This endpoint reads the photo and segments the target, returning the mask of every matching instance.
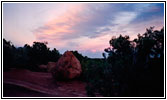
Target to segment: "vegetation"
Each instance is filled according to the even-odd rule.
[[[140,96],[144,97],[145,96],[149,97],[150,96],[164,96],[164,29],[158,30],[154,30],[152,26],[151,28],[147,29],[143,35],[138,34],[138,38],[131,40],[129,36],[124,36],[120,35],[119,37],[114,37],[109,41],[110,47],[105,49],[104,48],[105,53],[103,53],[104,59],[93,59],[83,56],[77,51],[73,51],[73,53],[78,59],[81,63],[83,72],[80,78],[87,83],[86,89],[88,96],[95,96],[99,94],[103,96],[129,96],[127,97],[135,96],[139,97]],[[14,67],[21,68],[26,68],[30,69],[34,71],[40,71],[37,66],[41,64],[45,64],[49,61],[57,61],[61,56],[58,50],[55,49],[51,50],[47,47],[47,42],[39,43],[41,42],[34,42],[32,46],[27,45],[27,44],[23,47],[16,48],[11,42],[4,39],[3,42],[3,52],[4,70]]]
[[[78,51],[72,51],[72,52],[77,59],[81,62],[87,59],[89,58],[86,56],[81,55],[83,54],[78,53]]]
[[[111,46],[104,51],[108,54],[107,61],[97,62],[90,62],[84,63],[86,67],[84,71],[85,71],[87,77],[86,77],[88,82],[87,89],[88,95],[93,96],[95,96],[95,93],[99,93],[104,96],[138,96],[136,97],[143,96],[141,97],[148,96],[163,96],[164,94],[164,31],[162,28],[160,31],[156,30],[154,31],[152,26],[149,30],[148,28],[147,31],[142,35],[139,34],[137,39],[135,39],[132,41],[129,40],[129,36],[124,36],[120,35],[119,37],[113,37],[109,42]]]
[[[10,41],[5,41],[7,40],[3,39],[3,49],[4,65],[4,70],[8,70],[10,68],[25,68],[29,69],[33,71],[41,71],[38,66],[38,65],[43,64],[47,64],[47,62],[51,61],[55,61],[55,62],[59,59],[61,55],[60,55],[59,51],[54,48],[55,49],[51,50],[47,47],[47,42],[42,43],[40,42],[34,42],[32,46],[30,46],[27,44],[24,45],[24,47],[20,47],[16,48]]]

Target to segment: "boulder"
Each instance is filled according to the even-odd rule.
[[[71,79],[78,77],[79,77],[79,76],[81,73],[82,72],[81,65],[78,59],[74,56],[72,52],[68,51],[66,51],[58,61],[52,72],[53,77],[57,79],[68,79],[66,80]]]
[[[47,67],[46,65],[39,65],[39,68],[43,70],[44,68],[46,71]]]
[[[50,72],[51,72],[54,67],[56,67],[56,62],[48,62],[47,67],[47,71]]]
[[[42,65],[44,64],[38,66],[41,72],[47,72],[47,65]]]

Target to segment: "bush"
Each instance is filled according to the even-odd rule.
[[[61,55],[60,55],[59,51],[54,48],[55,49],[51,50],[47,47],[47,42],[34,42],[32,47],[27,44],[25,44],[24,47],[20,47],[16,48],[10,41],[5,41],[7,40],[3,39],[3,61],[4,65],[3,66],[4,70],[8,70],[10,68],[24,68],[29,69],[33,71],[43,71],[37,67],[41,64],[46,64],[50,61],[54,61],[55,62],[59,59]]]
[[[103,55],[106,60],[102,59],[101,60],[91,59],[83,60],[81,64],[82,64],[83,74],[84,78],[87,83],[86,89],[87,91],[88,96],[96,96],[98,92],[99,93],[103,96],[120,96],[127,97],[125,96],[132,97],[144,97],[142,96],[151,97],[155,96],[159,97],[164,96],[164,31],[162,28],[160,31],[156,30],[154,31],[152,26],[151,28],[146,30],[146,32],[142,35],[138,35],[138,38],[131,41],[129,40],[129,36],[124,36],[120,35],[118,38],[114,37],[109,41],[110,45],[113,48],[109,48],[105,49],[105,53],[106,51],[108,55],[107,58],[103,52]]]
[[[99,93],[104,96],[117,96],[117,85],[119,85],[115,82],[113,73],[111,69],[112,69],[110,64],[105,61],[104,60],[104,59],[99,61],[90,59],[89,60],[82,62],[83,72],[85,80],[87,83],[86,89],[87,91],[88,96],[96,96],[97,93]]]

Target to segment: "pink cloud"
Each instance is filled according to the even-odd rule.
[[[134,24],[130,23],[137,17],[139,13],[137,12],[127,12],[123,11],[118,13],[119,12],[112,14],[112,12],[110,17],[108,17],[103,17],[109,15],[107,11],[104,13],[102,13],[106,15],[102,15],[99,11],[102,10],[96,7],[89,6],[88,4],[71,4],[71,6],[68,6],[66,11],[58,16],[56,16],[56,18],[49,21],[40,27],[39,27],[33,31],[38,41],[46,41],[48,42],[50,47],[54,47],[58,49],[74,50],[83,51],[89,51],[94,53],[99,52],[103,52],[105,48],[109,47],[109,40],[110,40],[112,36],[119,36],[120,34],[125,35],[129,35],[133,40],[136,36],[137,37],[138,32],[142,34],[146,31],[143,29],[151,27],[149,26],[151,25],[156,26],[160,26],[160,28],[163,24],[161,23],[163,22],[162,18],[153,18],[154,20],[147,21],[143,22],[139,22],[135,24],[133,23]],[[105,9],[105,6],[101,8]],[[114,19],[110,19],[111,16],[111,18],[115,18]]]
[[[55,44],[56,46],[60,46],[62,47],[66,45],[68,41],[68,40],[62,38],[67,37],[69,37],[77,35],[77,30],[71,29],[75,26],[77,26],[77,24],[82,23],[84,21],[89,19],[89,17],[83,15],[83,11],[86,9],[86,5],[84,4],[74,4],[73,6],[69,6],[68,10],[59,16],[52,20],[47,22],[46,24],[41,27],[40,27],[35,30],[34,31],[35,37],[36,35],[37,40],[42,41],[47,41],[52,44]]]
[[[40,27],[35,30],[34,31],[35,37],[36,35],[37,40],[42,41],[47,41],[51,47],[52,46],[53,46],[59,49],[64,48],[73,48],[79,50],[89,50],[95,52],[93,49],[96,49],[96,51],[100,51],[104,50],[102,49],[104,46],[104,40],[98,40],[101,38],[96,38],[92,39],[88,37],[86,39],[79,35],[85,35],[81,33],[85,33],[86,33],[87,29],[93,29],[94,26],[91,26],[91,28],[88,26],[84,24],[86,23],[90,24],[88,23],[92,20],[95,19],[95,14],[100,14],[97,12],[95,13],[90,11],[90,7],[92,9],[96,9],[92,7],[87,4],[74,4],[73,6],[69,6],[67,11],[62,14],[58,16],[54,19],[49,21],[44,25]],[[76,45],[74,47],[70,46],[72,45]],[[91,44],[87,42],[90,41],[91,43]],[[84,40],[84,39],[86,40],[84,41],[82,41],[82,39]],[[85,29],[85,31],[83,32],[82,31]],[[90,33],[91,36],[91,32],[88,30]],[[80,41],[81,41],[83,42],[79,42]],[[86,30],[85,28],[86,26]],[[97,10],[97,7],[96,8]],[[80,28],[77,28],[78,27]]]
[[[80,43],[80,44],[77,48],[79,49],[77,50],[84,51],[88,51],[88,50],[92,52],[100,52],[105,51],[103,50],[107,47],[109,47],[109,42],[107,42],[111,39],[111,35],[107,34],[108,35],[104,35],[93,38],[85,38],[84,40],[84,37]]]

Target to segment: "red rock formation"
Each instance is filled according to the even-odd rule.
[[[47,69],[47,66],[45,65],[39,65],[39,68],[42,69]]]
[[[72,52],[68,51],[66,51],[63,55],[58,61],[56,67],[53,69],[52,74],[56,79],[72,79],[78,77],[81,73],[82,72],[81,65],[78,59],[74,56]]]
[[[47,67],[48,72],[51,72],[54,67],[56,67],[56,62],[48,62]]]

